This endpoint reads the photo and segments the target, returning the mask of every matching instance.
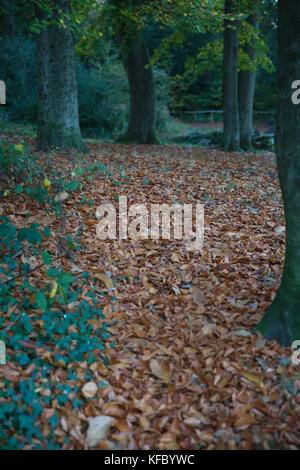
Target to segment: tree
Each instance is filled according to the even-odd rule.
[[[123,139],[130,142],[151,143],[158,142],[155,134],[156,102],[153,78],[151,66],[153,62],[150,58],[144,36],[145,29],[153,22],[161,28],[168,30],[168,34],[158,47],[154,54],[156,60],[160,58],[160,53],[164,55],[171,52],[171,48],[176,44],[182,43],[187,32],[203,33],[208,30],[216,28],[220,23],[221,4],[220,0],[211,1],[205,0],[193,0],[186,2],[179,0],[170,0],[166,2],[159,0],[109,0],[112,9],[112,20],[115,40],[126,71],[127,72],[130,91],[130,112],[128,129]]]
[[[252,128],[253,120],[253,109],[256,74],[256,40],[253,36],[258,30],[258,2],[255,0],[254,4],[248,0],[247,3],[246,8],[252,10],[247,19],[246,23],[248,23],[248,28],[250,28],[250,38],[248,37],[243,49],[244,54],[246,54],[249,63],[246,69],[240,70],[238,76],[238,88],[240,135],[240,145],[242,149],[247,150],[252,147],[253,126]]]
[[[292,341],[300,338],[300,233],[299,229],[300,211],[300,164],[299,160],[300,146],[300,134],[299,130],[300,114],[300,107],[297,101],[291,99],[293,93],[299,93],[292,90],[292,82],[300,79],[300,15],[299,2],[295,0],[290,0],[287,5],[284,0],[278,0],[278,80],[279,98],[277,114],[276,135],[276,150],[278,171],[284,207],[286,224],[286,242],[284,271],[279,289],[273,302],[256,328],[260,332],[267,338],[275,339],[285,346],[291,345]]]
[[[55,5],[52,10],[41,5],[36,5],[36,16],[41,25],[37,40],[38,82],[39,99],[38,106],[37,150],[46,150],[55,147],[66,149],[72,148],[81,151],[86,150],[82,140],[79,124],[78,108],[77,84],[75,67],[74,48],[72,31],[66,25],[61,17],[61,12],[68,14],[71,5],[65,0],[56,0]],[[48,14],[52,16],[50,23]]]
[[[155,134],[156,112],[156,101],[152,69],[150,65],[150,59],[148,49],[145,41],[143,37],[143,31],[137,21],[137,14],[131,11],[142,2],[136,0],[132,1],[116,0],[111,0],[110,3],[114,7],[113,22],[114,37],[128,78],[130,93],[130,112],[127,133],[122,137],[122,141],[146,144],[156,143],[157,139]]]
[[[238,21],[235,19],[233,20],[226,18],[224,24],[224,41],[223,64],[223,106],[224,116],[223,120],[224,132],[224,151],[238,151],[240,146],[239,110],[238,99]],[[225,0],[225,15],[237,15],[239,8],[239,0]]]

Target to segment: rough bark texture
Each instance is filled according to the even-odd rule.
[[[224,151],[238,151],[240,142],[239,118],[238,95],[238,26],[237,21],[233,22],[225,19],[224,30],[224,41],[223,64],[223,106],[224,116],[223,121],[224,143]],[[236,13],[238,10],[238,0],[225,0],[225,14]]]
[[[37,40],[38,80],[39,93],[38,116],[37,150],[47,150],[54,147],[66,149],[75,149],[81,151],[86,150],[82,140],[79,125],[78,106],[77,83],[75,67],[74,48],[72,32],[68,29],[62,28],[55,24],[48,26],[40,31]],[[68,11],[69,7],[69,2],[63,0],[59,0],[55,2],[56,8],[60,8],[64,11]],[[42,20],[45,16],[45,12],[37,8],[36,14]]]
[[[152,69],[149,65],[149,55],[147,46],[140,31],[134,31],[135,26],[124,19],[116,16],[113,21],[114,31],[114,38],[118,48],[128,79],[130,94],[130,109],[128,127],[126,134],[119,140],[134,143],[151,144],[159,142],[155,133],[156,121],[156,99]],[[138,3],[136,0],[131,1],[117,0],[110,0],[110,3],[118,9],[126,7],[131,4],[134,5]]]
[[[251,70],[244,70],[239,72],[238,80],[239,96],[239,111],[240,133],[240,145],[242,149],[247,150],[252,147],[253,125],[253,107],[255,87],[256,72]],[[256,56],[256,45],[254,41],[252,44],[247,44],[244,49],[245,52],[249,57],[254,67],[255,66]],[[247,20],[252,25],[255,30],[258,30],[258,20],[256,15],[250,15]]]
[[[293,340],[300,339],[300,232],[299,228],[300,218],[300,134],[299,130],[300,120],[300,105],[293,104],[291,100],[292,92],[291,83],[300,78],[300,9],[298,0],[290,0],[287,5],[284,0],[278,0],[278,39],[279,43],[278,60],[278,77],[279,97],[276,134],[276,149],[278,170],[284,206],[286,223],[286,248],[284,270],[280,287],[274,300],[259,324],[257,328],[266,338],[275,339],[285,346],[290,346]]]

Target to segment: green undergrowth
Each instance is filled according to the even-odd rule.
[[[79,256],[83,246],[80,230],[69,236],[62,235],[55,224],[55,230],[37,223],[26,222],[30,213],[24,215],[24,226],[15,223],[14,219],[4,214],[0,216],[0,334],[1,347],[5,346],[6,357],[0,354],[0,449],[46,448],[51,449],[59,448],[54,434],[59,422],[59,410],[63,405],[78,411],[82,405],[78,383],[78,374],[86,381],[93,380],[91,365],[98,361],[107,365],[108,361],[105,352],[105,342],[115,345],[107,329],[110,325],[105,320],[99,301],[105,294],[91,282],[91,275],[86,271],[67,272],[64,268],[63,258],[52,249],[48,250],[49,242],[63,238],[68,250]],[[105,178],[111,175],[102,164],[84,165],[80,155],[72,164],[70,171],[61,172],[57,167],[53,153],[46,162],[41,162],[38,155],[32,155],[24,143],[16,145],[5,142],[0,144],[1,169],[0,174],[0,187],[1,199],[19,197],[43,207],[46,218],[54,215],[59,218],[66,217],[62,195],[67,191],[71,194],[82,189],[85,181],[89,181],[96,174]],[[47,432],[41,427],[43,410],[51,408],[56,399],[55,413],[49,418]],[[63,380],[56,381],[55,373],[60,367]],[[81,204],[90,204],[94,203],[82,196]]]

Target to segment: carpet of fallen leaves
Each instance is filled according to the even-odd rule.
[[[284,254],[284,219],[274,154],[229,154],[216,150],[193,147],[90,144],[87,161],[100,161],[112,172],[113,178],[95,178],[66,200],[67,233],[71,234],[83,223],[86,247],[73,259],[63,259],[65,270],[77,273],[84,269],[95,274],[96,282],[102,283],[104,295],[98,299],[108,323],[119,322],[108,329],[112,336],[106,343],[107,366],[100,360],[90,366],[84,361],[78,365],[77,380],[80,392],[78,396],[85,404],[78,410],[59,405],[54,397],[50,407],[43,410],[39,424],[47,436],[47,421],[56,409],[61,423],[54,434],[63,449],[83,449],[89,447],[86,438],[88,418],[104,414],[114,419],[106,437],[93,448],[116,449],[296,449],[300,447],[300,376],[298,367],[290,363],[291,350],[254,334],[253,329],[274,297],[280,281]],[[128,204],[191,203],[205,203],[205,241],[201,252],[186,251],[181,240],[99,240],[96,236],[96,207],[103,202],[117,204],[117,195],[127,196]],[[23,215],[29,208],[33,221],[45,215],[38,205],[28,200],[7,198],[1,209],[17,224],[24,225]],[[0,376],[27,377],[30,371],[10,363],[0,368]],[[105,380],[108,385],[94,389],[94,384],[84,384],[84,371],[88,366],[93,372],[95,385]],[[53,381],[70,381],[63,367],[57,365],[53,370]],[[57,155],[57,166],[63,169],[72,163],[63,155]],[[108,272],[114,282],[114,289],[106,289],[104,274]],[[93,205],[81,205],[82,196],[94,201]],[[36,271],[31,275],[36,279],[42,274]],[[55,231],[55,219],[50,228]],[[51,252],[51,240],[46,248]],[[111,346],[112,337],[116,345]]]

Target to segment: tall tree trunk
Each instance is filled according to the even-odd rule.
[[[300,232],[299,228],[300,214],[300,134],[299,130],[300,114],[300,105],[294,104],[291,99],[293,91],[291,87],[292,81],[300,79],[300,9],[298,0],[290,0],[287,5],[286,1],[278,0],[278,39],[279,43],[278,58],[278,76],[279,98],[277,117],[276,142],[277,163],[285,213],[286,227],[286,245],[284,271],[279,289],[273,302],[256,328],[267,338],[278,340],[282,345],[289,346],[293,340],[300,339]]]
[[[238,78],[239,100],[239,111],[240,133],[240,145],[242,149],[247,150],[252,147],[253,125],[253,108],[255,88],[256,72],[252,70],[240,70]],[[249,57],[251,63],[255,68],[256,54],[256,45],[254,39],[250,45],[249,43],[244,47],[244,51]],[[256,32],[258,29],[258,21],[257,12],[253,12],[248,18],[247,20]]]
[[[14,35],[15,35],[15,26],[14,5],[14,0],[2,0],[2,4],[3,24],[3,34],[4,38]]]
[[[223,118],[224,150],[226,151],[238,151],[240,144],[239,116],[238,97],[238,22],[236,21],[225,20],[224,27],[224,41],[223,64]],[[225,14],[234,14],[238,12],[239,2],[238,0],[225,0]]]
[[[137,6],[141,0],[109,0],[109,3],[115,7],[113,20],[114,38],[128,78],[130,94],[130,112],[127,132],[121,139],[122,141],[146,144],[157,143],[158,140],[155,134],[156,120],[156,100],[152,68],[148,65],[150,60],[149,55],[148,48],[142,36],[142,32],[136,29],[137,27],[133,22],[129,22],[126,16],[121,10],[130,6]]]
[[[64,149],[74,149],[82,151],[86,150],[82,140],[79,125],[78,104],[77,83],[75,65],[73,37],[72,32],[66,28],[61,28],[56,24],[48,26],[40,31],[37,40],[38,82],[39,93],[38,116],[37,150],[47,150],[54,147],[58,147]],[[64,0],[58,0],[54,3],[57,9],[61,8],[65,12],[69,12],[69,2]],[[40,20],[47,19],[47,13],[38,8],[36,14]],[[54,12],[54,17],[57,21],[58,14]]]
[[[156,112],[156,101],[152,71],[151,67],[147,68],[149,61],[149,56],[147,47],[142,37],[135,38],[135,40],[124,61],[124,66],[128,76],[129,87],[130,91],[130,111],[128,129],[123,139],[125,141],[149,144],[158,142],[155,134]]]

